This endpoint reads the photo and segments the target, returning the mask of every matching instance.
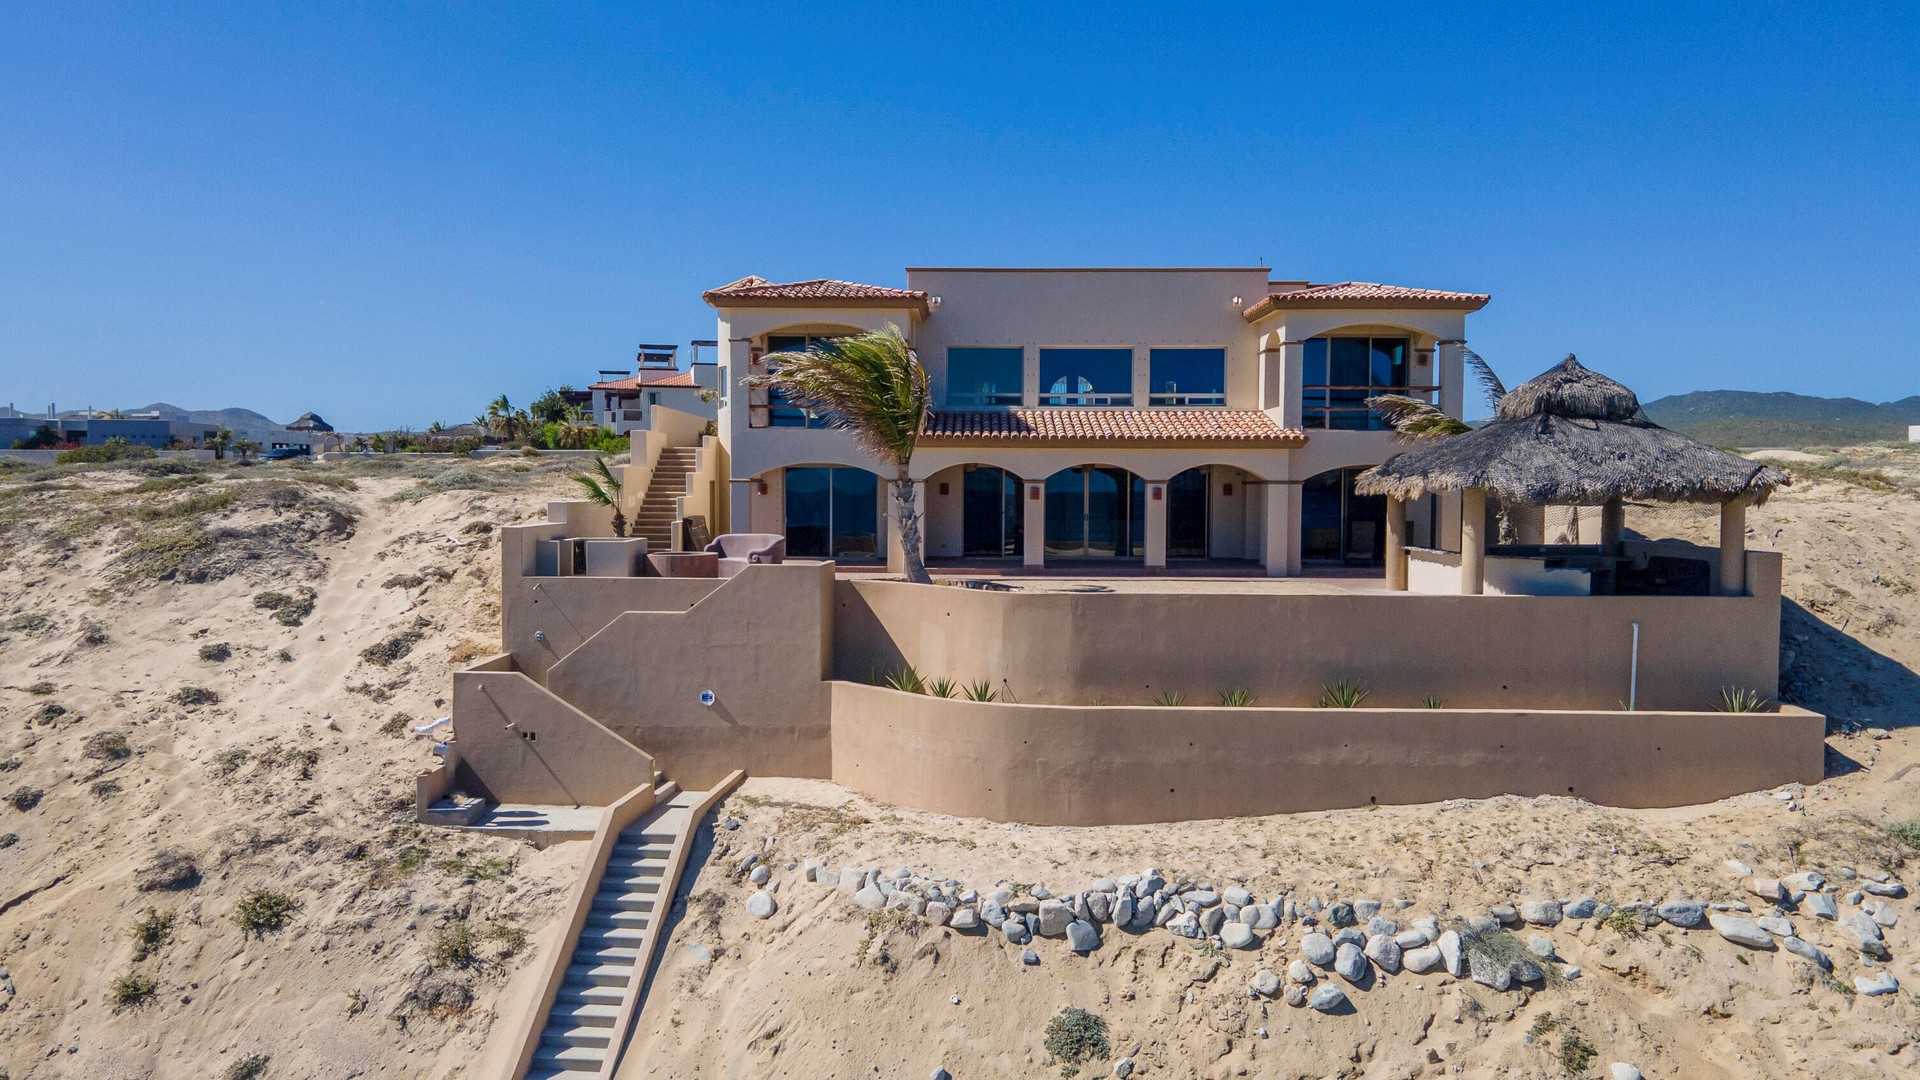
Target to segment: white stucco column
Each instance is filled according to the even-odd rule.
[[[889,477],[882,477],[879,487],[881,497],[885,502],[888,528],[886,558],[889,573],[903,573],[905,569],[904,546],[901,539],[901,526],[898,503],[894,498],[894,483]],[[925,516],[927,508],[926,482],[915,480],[912,484],[915,508],[920,518],[921,549],[923,562],[925,558],[927,533]]]
[[[1037,569],[1044,566],[1045,558],[1044,532],[1045,520],[1044,481],[1027,481],[1023,483],[1022,496],[1025,500],[1022,518],[1022,541],[1023,563],[1025,567]]]
[[[1280,409],[1283,393],[1279,375],[1282,349],[1278,333],[1263,334],[1260,340],[1257,369],[1257,407],[1263,410]]]
[[[1484,489],[1468,489],[1462,493],[1461,570],[1461,593],[1467,595],[1484,594],[1486,545],[1486,493]]]
[[[1465,383],[1464,340],[1442,340],[1437,343],[1437,363],[1438,404],[1441,410],[1451,416],[1464,419]]]
[[[1167,565],[1168,535],[1168,518],[1167,485],[1165,481],[1147,481],[1147,498],[1145,512],[1145,539],[1144,560],[1145,566],[1150,569],[1165,569]]]
[[[1719,546],[1720,558],[1720,594],[1727,596],[1746,596],[1746,505],[1737,501],[1729,501],[1721,505]]]
[[[1407,539],[1407,521],[1405,505],[1400,498],[1388,497],[1386,501],[1385,576],[1386,588],[1391,591],[1406,591],[1408,587],[1408,570],[1406,553]]]
[[[1299,574],[1298,505],[1301,489],[1299,484],[1272,482],[1261,486],[1264,500],[1264,543],[1263,561],[1266,573],[1270,577],[1291,576]]]
[[[1279,396],[1279,423],[1283,428],[1298,429],[1303,427],[1303,395],[1304,341],[1290,341],[1281,342],[1276,374]]]

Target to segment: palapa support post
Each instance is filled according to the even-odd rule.
[[[1486,493],[1484,489],[1473,488],[1462,491],[1461,569],[1461,593],[1467,595],[1480,595],[1485,591],[1486,527]]]
[[[1614,498],[1606,501],[1601,508],[1600,545],[1605,555],[1618,555],[1624,540],[1625,524],[1624,505],[1622,499]]]
[[[1386,533],[1385,544],[1386,588],[1391,591],[1406,591],[1408,587],[1408,566],[1406,553],[1407,525],[1404,502],[1399,498],[1390,496],[1386,500]]]
[[[1719,593],[1724,596],[1743,596],[1747,594],[1746,579],[1746,504],[1738,500],[1730,500],[1721,504],[1720,512],[1719,559],[1720,582]]]

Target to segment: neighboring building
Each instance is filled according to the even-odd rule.
[[[160,449],[175,448],[202,449],[221,427],[218,423],[163,419],[156,413],[141,413],[118,417],[36,417],[17,413],[0,419],[0,448],[11,447],[14,441],[30,438],[36,431],[49,428],[57,430],[64,445],[102,445],[112,439],[122,439],[130,443]],[[264,450],[298,445],[321,449],[326,439],[337,439],[322,420],[319,427],[255,428],[231,428],[234,439],[249,438],[261,444]],[[302,419],[319,419],[309,412]]]
[[[781,284],[750,276],[703,294],[718,314],[722,383],[718,429],[730,459],[730,529],[785,534],[792,556],[878,561],[890,555],[884,479],[846,434],[743,379],[767,371],[766,356],[831,336],[896,325],[911,339],[931,381],[935,410],[914,459],[929,559],[1005,560],[1033,567],[1065,560],[1162,568],[1178,560],[1244,560],[1275,576],[1297,574],[1313,564],[1380,565],[1385,546],[1385,500],[1354,494],[1353,478],[1396,451],[1392,432],[1364,403],[1375,393],[1406,393],[1463,416],[1465,317],[1487,304],[1488,295],[1354,282],[1274,281],[1265,268],[1119,269],[909,268],[905,290],[822,279]],[[1430,545],[1458,531],[1458,499],[1426,499],[1407,508],[1412,543]]]
[[[1920,443],[1920,425],[1910,425],[1908,428],[1908,441],[1914,443]]]
[[[603,380],[588,386],[590,415],[595,424],[612,427],[620,434],[651,427],[650,410],[656,405],[711,419],[718,418],[719,369],[717,363],[697,359],[685,370],[677,365],[677,345],[642,345],[638,351],[636,374],[625,375],[623,370],[606,369],[599,372]]]

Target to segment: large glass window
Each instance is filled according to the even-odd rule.
[[[951,406],[1016,406],[1022,403],[1024,364],[1024,350],[1019,347],[952,347],[947,350],[947,404]]]
[[[768,427],[826,428],[831,426],[831,418],[829,414],[803,408],[792,402],[781,388],[774,386],[768,388]],[[798,335],[769,335],[767,342],[767,353],[794,352],[803,351],[815,344],[829,339],[824,336]]]
[[[787,547],[790,555],[809,558],[870,559],[878,556],[879,478],[866,470],[844,467],[810,466],[785,469],[785,503]]]
[[[1385,514],[1385,497],[1360,495],[1354,491],[1355,480],[1363,468],[1349,468],[1317,474],[1303,483],[1302,516],[1302,558],[1311,561],[1339,562],[1351,565],[1376,565],[1384,560]]]
[[[1082,466],[1059,471],[1046,480],[1044,538],[1048,556],[1137,557],[1145,551],[1145,484],[1142,478],[1126,470],[1107,466]]]
[[[963,555],[972,558],[999,558],[1020,555],[1023,537],[1024,513],[1023,485],[1019,477],[997,467],[969,465],[963,473]]]
[[[1043,348],[1038,351],[1042,406],[1130,406],[1132,402],[1132,350],[1120,348]]]
[[[1384,430],[1390,426],[1364,404],[1369,397],[1386,393],[1408,393],[1409,338],[1324,337],[1310,339],[1303,343],[1303,414],[1305,427],[1357,430]]]
[[[1167,486],[1167,554],[1169,558],[1206,558],[1209,554],[1210,498],[1211,483],[1207,467],[1198,467],[1183,471],[1170,479]]]
[[[1150,404],[1165,406],[1222,406],[1226,403],[1225,390],[1226,353],[1224,348],[1158,348],[1150,350]]]

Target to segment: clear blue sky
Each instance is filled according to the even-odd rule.
[[[1651,397],[1701,388],[1780,389],[1887,400],[1920,391],[1920,4],[1433,5],[1241,5],[1208,13],[1192,5],[798,5],[753,12],[733,5],[95,4],[13,0],[0,8],[0,402],[255,408],[282,420],[312,408],[345,429],[462,421],[503,390],[516,400],[630,361],[635,343],[712,337],[715,324],[698,291],[749,273],[901,283],[905,265],[1272,265],[1278,277],[1373,280],[1494,293],[1469,326],[1474,345],[1514,381],[1572,352]]]

